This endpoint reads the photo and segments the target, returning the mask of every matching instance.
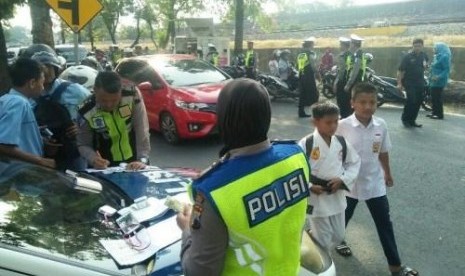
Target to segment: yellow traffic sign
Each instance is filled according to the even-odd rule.
[[[99,0],[45,0],[48,4],[66,23],[74,32],[78,32],[83,28],[102,10],[103,6]]]

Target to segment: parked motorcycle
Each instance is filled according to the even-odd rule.
[[[337,65],[336,65],[331,68],[332,69],[326,71],[321,74],[322,80],[322,85],[321,89],[322,93],[327,99],[331,99],[336,97],[336,94],[334,90],[333,92],[333,88],[334,82],[337,76]]]
[[[264,74],[259,73],[257,77],[258,81],[267,88],[271,100],[277,100],[275,99],[285,98],[298,99],[299,95],[298,86],[298,71],[292,67],[287,81],[284,81],[278,77],[270,75]]]
[[[378,89],[377,97],[377,101],[378,107],[388,102],[397,102],[404,103],[406,100],[406,95],[405,91],[400,91],[397,87],[397,82],[394,78],[394,82],[389,79],[391,78],[385,77],[381,77],[377,75],[374,70],[367,66],[366,71],[366,77],[367,81],[374,85]]]
[[[246,72],[244,66],[232,65],[230,66],[223,66],[219,67],[219,68],[233,78],[241,78],[246,76]]]
[[[432,111],[432,105],[431,90],[429,86],[429,81],[427,76],[426,75],[424,76],[425,88],[423,92],[423,99],[421,104],[422,108],[426,111]],[[396,78],[381,76],[379,77],[385,81],[385,82],[389,83],[394,86],[397,87],[397,80]]]

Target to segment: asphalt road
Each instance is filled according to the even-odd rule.
[[[403,127],[400,121],[401,108],[397,106],[383,106],[375,114],[385,119],[388,125],[393,145],[393,149],[390,155],[395,186],[387,191],[391,209],[391,216],[402,261],[406,264],[417,269],[422,276],[465,276],[465,186],[465,116],[457,114],[446,114],[445,120],[441,121],[425,118],[426,112],[421,111],[417,122],[423,124],[423,128],[409,129]],[[351,275],[363,276],[382,275],[389,275],[387,264],[372,221],[365,204],[359,204],[354,216],[347,230],[347,239],[354,253],[353,257],[343,258],[333,251],[333,256],[339,276]],[[216,160],[221,144],[217,136],[204,139],[184,142],[176,146],[168,145],[159,134],[153,133],[152,138],[152,152],[151,159],[154,164],[161,166],[187,167],[203,169]],[[273,103],[273,117],[270,138],[299,139],[313,130],[309,119],[298,119],[297,108],[294,102],[281,101]]]

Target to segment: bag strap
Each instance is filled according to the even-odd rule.
[[[347,145],[346,141],[344,137],[339,135],[335,135],[338,140],[342,146],[342,157],[343,163],[345,163],[347,155]]]
[[[343,163],[345,163],[347,154],[347,145],[346,141],[344,137],[339,135],[335,135],[338,140],[342,146],[342,159]],[[313,141],[314,139],[313,134],[306,136],[305,144],[306,148],[306,153],[308,157],[311,157],[311,153],[313,148]]]
[[[65,81],[58,85],[58,86],[53,92],[51,95],[50,99],[55,102],[59,102],[63,93],[72,83],[73,82]]]

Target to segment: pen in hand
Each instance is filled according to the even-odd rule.
[[[98,150],[96,152],[96,157],[93,162],[93,167],[97,169],[105,169],[109,166],[110,162],[102,157]]]

